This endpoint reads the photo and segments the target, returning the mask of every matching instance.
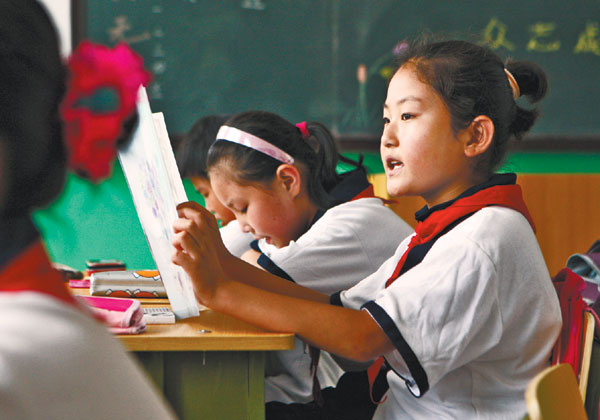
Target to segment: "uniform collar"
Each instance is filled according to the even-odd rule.
[[[357,198],[364,198],[368,196],[374,196],[372,192],[372,185],[368,182],[366,171],[363,166],[356,169],[339,175],[340,181],[329,191],[328,191],[336,206],[337,205],[351,201]],[[310,225],[311,226],[324,215],[327,209],[318,209]],[[364,194],[367,190],[369,194]]]
[[[0,292],[29,292],[40,293],[51,296],[64,302],[77,306],[77,303],[67,288],[60,273],[55,269],[51,265],[41,240],[37,240],[32,242],[0,269]]]
[[[495,174],[487,181],[472,187],[468,189],[454,199],[448,201],[434,206],[430,208],[426,205],[415,213],[415,219],[420,222],[424,221],[433,213],[447,208],[460,199],[473,195],[478,192],[491,187],[501,185],[512,185],[516,184],[516,174],[512,173],[505,173],[503,174]]]

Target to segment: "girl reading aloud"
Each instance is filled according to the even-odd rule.
[[[533,125],[538,111],[520,106],[522,95],[534,104],[544,96],[548,84],[544,73],[536,64],[520,61],[505,63],[490,49],[460,40],[413,45],[403,52],[398,68],[389,83],[383,110],[383,130],[380,147],[390,195],[420,195],[428,204],[416,214],[418,224],[414,234],[399,243],[393,255],[374,273],[349,289],[329,295],[286,282],[233,258],[222,246],[214,218],[200,207],[186,204],[179,207],[180,218],[174,224],[175,233],[173,261],[183,267],[192,279],[197,299],[207,306],[271,330],[294,332],[308,343],[343,357],[361,361],[376,360],[375,368],[387,369],[388,390],[375,411],[374,419],[445,418],[521,418],[525,414],[524,391],[529,381],[549,363],[550,352],[561,326],[559,303],[534,233],[535,229],[514,174],[495,174],[511,139],[520,139]]]

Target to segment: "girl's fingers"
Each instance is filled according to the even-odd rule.
[[[196,251],[199,245],[187,232],[179,232],[174,235],[171,241],[172,245],[178,250],[182,251],[194,258],[194,256],[198,254],[199,251]]]
[[[180,203],[177,207],[179,217],[191,220],[196,224],[204,229],[204,228],[208,228],[214,232],[218,233],[218,224],[213,214],[197,203],[189,201],[188,202]]]
[[[194,201],[186,201],[188,202],[183,202],[177,205],[177,210],[188,208],[189,209],[193,209],[202,212],[202,211],[206,211],[206,209],[198,203]]]
[[[207,220],[207,216],[211,216],[213,215],[204,208],[195,202],[185,202],[178,205],[177,209],[179,217],[188,219],[199,225],[205,225]]]
[[[200,246],[207,247],[210,242],[214,241],[211,236],[206,234],[206,233],[202,228],[202,226],[199,226],[193,221],[185,218],[176,219],[173,223],[173,229],[176,235],[186,235],[190,237]]]

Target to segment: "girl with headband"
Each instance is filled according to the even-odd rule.
[[[294,332],[308,343],[343,357],[361,361],[376,360],[369,369],[370,379],[385,370],[389,389],[375,410],[374,419],[484,418],[489,419],[522,418],[526,412],[524,392],[529,381],[549,364],[551,350],[562,326],[558,300],[535,235],[535,229],[514,174],[495,174],[510,139],[519,139],[531,128],[537,116],[537,109],[519,105],[523,95],[533,103],[544,97],[548,83],[544,72],[535,64],[521,61],[504,63],[492,50],[462,40],[411,45],[401,53],[399,67],[390,80],[383,109],[384,126],[380,147],[390,195],[419,195],[428,204],[416,214],[418,222],[415,233],[398,244],[393,255],[380,269],[350,289],[331,295],[288,283],[234,260],[225,252],[213,230],[214,220],[204,211],[186,206],[179,208],[180,219],[176,220],[173,261],[183,267],[192,279],[198,300],[211,308],[271,330]],[[350,414],[327,413],[321,418],[356,418]]]
[[[121,343],[67,291],[61,273],[52,267],[31,216],[34,210],[48,204],[61,192],[65,179],[68,157],[59,110],[65,91],[67,72],[59,54],[57,34],[43,6],[33,0],[1,0],[0,5],[0,137],[0,305],[2,309],[0,324],[0,419],[55,419],[72,420],[84,418],[175,419],[174,415],[132,356],[125,351]]]
[[[211,186],[219,201],[233,212],[243,232],[252,234],[256,240],[252,245],[253,249],[243,256],[245,260],[287,281],[329,294],[352,286],[378,268],[392,253],[396,243],[410,234],[412,229],[372,194],[372,187],[367,181],[365,169],[359,164],[340,157],[333,139],[326,127],[318,123],[301,123],[296,125],[275,114],[262,111],[249,111],[232,116],[220,129],[207,155],[207,167]],[[343,369],[324,351],[319,356],[298,338],[295,350],[268,353],[265,389],[266,400],[286,403],[311,401],[317,389],[335,385]],[[355,169],[340,175],[335,170],[340,159],[354,164]]]

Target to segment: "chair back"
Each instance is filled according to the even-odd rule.
[[[581,396],[576,378],[571,365],[564,363],[557,365],[548,367],[532,379],[527,388],[525,393],[525,397],[528,414],[531,420],[587,420],[587,416],[584,408],[584,404]]]
[[[594,337],[596,320],[591,312],[586,311],[584,313],[583,336],[582,341],[581,358],[580,368],[578,373],[579,387],[582,398],[585,402],[589,375],[591,360]]]

